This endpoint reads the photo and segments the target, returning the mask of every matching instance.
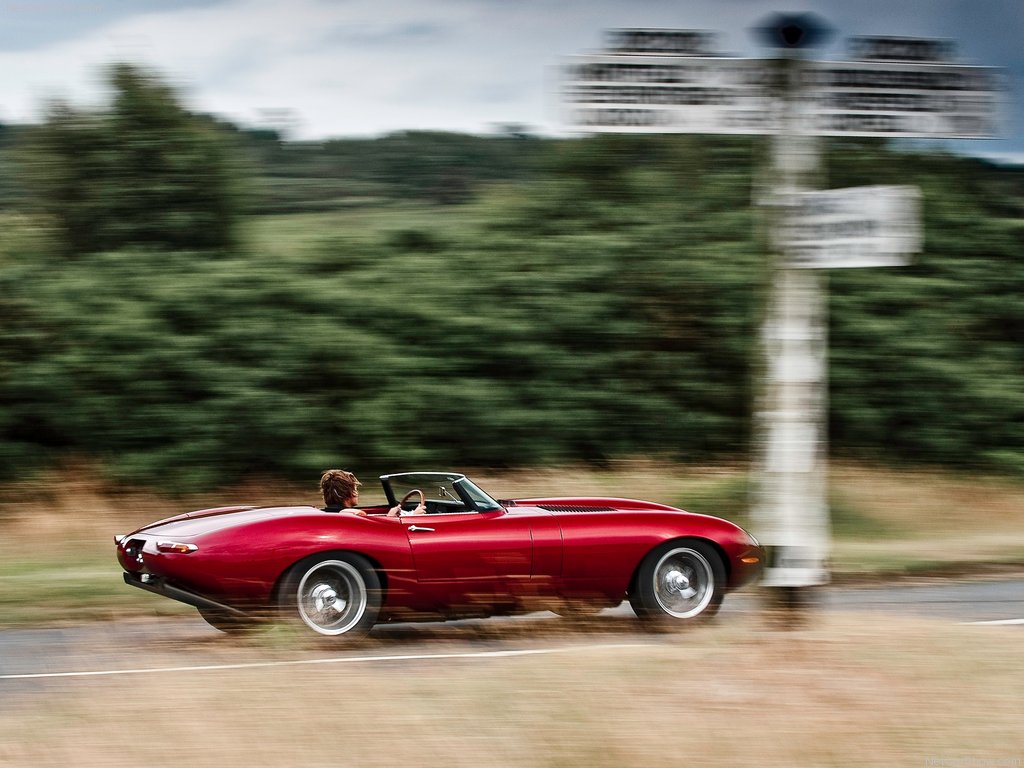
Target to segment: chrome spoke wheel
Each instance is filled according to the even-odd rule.
[[[367,587],[362,575],[353,564],[340,560],[326,560],[315,564],[302,577],[297,587],[296,600],[299,615],[305,624],[318,633],[325,635],[339,635],[348,631],[358,624],[367,609]]]
[[[715,576],[711,565],[701,553],[689,547],[680,547],[666,552],[657,563],[653,571],[653,594],[660,608],[667,614],[673,617],[684,619],[696,616],[705,610],[711,602],[715,589]]]

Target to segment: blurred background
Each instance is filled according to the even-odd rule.
[[[8,115],[0,129],[0,472],[8,481],[71,460],[88,462],[106,478],[178,492],[225,486],[251,476],[310,482],[325,467],[341,465],[372,472],[422,466],[524,467],[650,457],[676,462],[744,461],[749,453],[756,334],[763,311],[767,267],[751,200],[769,165],[764,137],[656,136],[564,137],[543,107],[557,57],[597,45],[602,25],[721,28],[725,46],[751,49],[750,28],[772,9],[766,3],[698,4],[685,15],[670,2],[535,5],[514,18],[505,4],[465,0],[430,5],[303,2],[288,15],[262,1],[134,4],[109,0],[88,11],[49,3],[13,5],[3,38]],[[957,146],[830,139],[825,147],[825,186],[913,183],[922,189],[926,247],[913,266],[901,270],[836,270],[831,279],[830,435],[833,456],[873,462],[968,468],[1019,477],[1024,470],[1024,263],[1021,258],[1024,169],[951,151]],[[1008,54],[1013,25],[983,39],[956,4],[912,4],[883,18],[812,3],[844,34],[956,34],[966,60],[1017,67],[1020,53]],[[1013,157],[1022,140],[1012,120],[1001,160]],[[983,18],[996,23],[1009,5],[986,3]]]
[[[57,665],[180,665],[184,657],[230,662],[278,655],[279,639],[215,642],[188,634],[194,611],[122,585],[110,536],[180,511],[225,503],[318,502],[318,475],[331,466],[356,471],[373,501],[374,474],[405,469],[466,470],[496,497],[588,493],[645,498],[748,523],[759,332],[770,280],[756,191],[766,186],[771,151],[765,136],[567,136],[556,122],[553,69],[563,56],[597,46],[606,27],[721,29],[724,49],[756,54],[750,27],[777,7],[767,2],[591,0],[509,3],[486,0],[392,1],[104,0],[89,3],[0,1],[0,572],[1,657],[44,638],[14,625],[68,626],[89,618],[158,621],[129,632],[117,621],[55,637]],[[577,661],[474,670],[326,672],[136,683],[0,688],[0,765],[119,764],[122,744],[113,740],[148,701],[159,759],[177,760],[182,745],[203,744],[227,763],[271,720],[270,746],[247,765],[335,765],[345,749],[362,765],[419,764],[628,765],[695,752],[712,764],[949,764],[976,757],[1020,765],[1019,705],[1024,686],[1019,636],[967,634],[977,628],[842,616],[786,637],[768,635],[741,607],[737,622],[628,654],[606,649]],[[1015,1],[802,2],[841,33],[822,56],[841,57],[844,36],[873,34],[952,37],[964,62],[1005,67],[1011,87],[1003,143],[824,139],[822,187],[909,183],[921,189],[925,246],[907,268],[833,270],[828,277],[830,489],[835,579],[885,584],[891,575],[1004,573],[1024,563],[1024,190],[1019,9]],[[566,641],[557,630],[530,625],[523,630],[438,629],[439,643]],[[395,699],[410,711],[431,700],[449,714],[444,730],[427,721],[393,719]],[[376,716],[392,753],[343,724]],[[621,633],[620,625],[569,626],[568,639]],[[354,695],[321,707],[325,681]]]
[[[71,458],[90,460],[112,478],[175,490],[202,490],[255,474],[311,482],[325,467],[521,466],[651,457],[687,462],[744,459],[748,454],[757,334],[768,273],[751,200],[754,177],[766,167],[766,141],[752,137],[672,136],[547,138],[516,127],[486,135],[410,130],[373,138],[289,141],[273,130],[245,128],[190,110],[159,72],[120,63],[105,69],[110,97],[100,108],[51,103],[39,124],[5,126],[0,133],[0,301],[2,305],[0,389],[0,469],[9,480]],[[1021,259],[1024,171],[969,157],[886,145],[876,140],[831,140],[824,154],[829,187],[914,182],[923,192],[925,246],[913,265],[899,270],[834,270],[830,282],[830,431],[833,456],[1020,474],[1024,471],[1024,263]]]
[[[516,16],[504,4],[473,0],[387,5],[304,1],[289,14],[262,0],[131,3],[110,0],[87,10],[50,3],[12,5],[3,45],[5,99],[0,127],[0,443],[1,519],[20,520],[33,494],[88,480],[109,493],[230,494],[234,501],[262,501],[276,489],[309,488],[325,467],[349,467],[368,480],[380,472],[429,467],[556,473],[547,494],[580,476],[619,479],[622,492],[746,520],[758,338],[769,282],[764,225],[752,201],[770,182],[770,146],[766,137],[685,135],[575,136],[562,133],[550,107],[560,57],[600,44],[602,27],[660,25],[720,28],[723,48],[757,54],[750,29],[773,9],[766,3],[698,4],[685,15],[670,2],[534,4]],[[1013,85],[1021,65],[1006,4],[994,2],[969,12],[955,3],[913,3],[882,17],[820,2],[807,5],[839,30],[821,56],[842,56],[844,36],[863,34],[955,34],[961,60],[1004,67],[1010,82],[1005,142],[944,142],[823,139],[823,187],[911,183],[921,189],[925,245],[911,266],[884,270],[833,270],[829,279],[829,437],[837,473],[930,471],[958,482],[989,475],[1013,488],[1024,475],[1024,168],[1011,162],[1023,143]],[[833,488],[833,515],[839,533],[875,514]],[[677,484],[709,467],[729,477],[711,488]],[[660,467],[660,480],[633,485],[628,462]],[[893,528],[889,519],[851,527],[865,537]],[[997,556],[1020,555],[1016,540]]]

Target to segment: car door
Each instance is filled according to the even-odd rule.
[[[418,582],[449,606],[467,609],[488,606],[499,606],[515,602],[515,596],[528,587],[532,574],[534,557],[530,518],[511,515],[503,509],[486,512],[465,512],[404,516],[400,519],[406,528]]]

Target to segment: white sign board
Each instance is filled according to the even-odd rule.
[[[609,35],[610,46],[603,53],[573,57],[562,67],[561,99],[565,126],[585,132],[771,134],[781,131],[781,61],[774,59],[743,59],[707,55],[707,34],[682,30],[618,30]],[[927,61],[892,61],[874,59],[861,61],[804,61],[799,91],[790,95],[798,101],[799,122],[788,129],[807,135],[885,137],[985,138],[998,135],[1003,87],[1002,76],[997,69]],[[902,48],[913,51],[936,41],[900,40]],[[867,51],[874,51],[881,43],[872,39]],[[678,51],[677,55],[658,55],[652,51]]]
[[[1001,82],[998,72],[993,68],[938,64],[873,62],[810,62],[804,73],[800,91],[802,120],[801,132],[825,136],[971,138],[994,138],[999,132]]]
[[[798,268],[832,268],[902,266],[907,264],[911,255],[921,249],[920,190],[911,186],[864,186],[844,189],[805,192],[790,195],[783,201],[784,211],[783,220],[775,234],[776,244],[784,254],[786,266]]]
[[[735,133],[746,134],[771,133],[775,122],[765,123],[776,107],[763,83],[767,70],[758,60],[725,58],[610,54],[573,57],[563,69],[561,96],[564,123],[572,129],[595,132],[652,133]]]

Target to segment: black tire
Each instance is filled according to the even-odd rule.
[[[253,630],[256,624],[255,620],[243,616],[239,616],[219,609],[211,608],[197,607],[199,614],[209,625],[222,632],[229,634],[240,634]]]
[[[284,617],[291,623],[325,637],[359,638],[365,636],[376,622],[382,602],[381,582],[378,575],[365,557],[352,553],[325,553],[307,558],[291,567],[283,579],[279,593],[279,606]]]
[[[725,595],[726,573],[722,559],[713,546],[704,541],[693,539],[682,539],[662,544],[650,552],[643,560],[628,596],[634,611],[640,619],[666,627],[697,623],[712,618],[717,612]]]

